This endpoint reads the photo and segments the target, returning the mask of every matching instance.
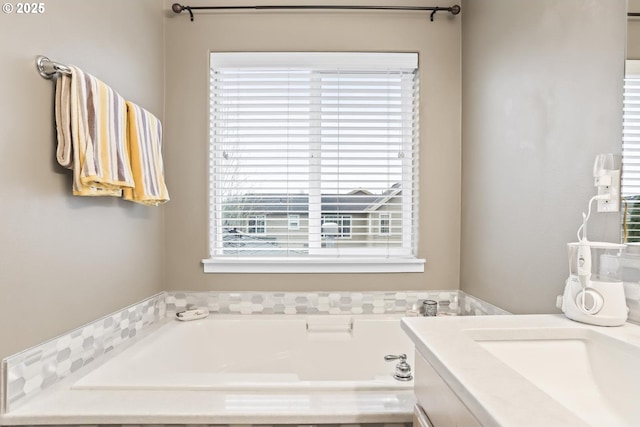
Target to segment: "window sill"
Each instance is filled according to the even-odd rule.
[[[229,258],[203,259],[204,273],[391,273],[424,272],[425,259],[405,258],[388,258],[369,257],[365,258],[306,258],[302,259],[280,258],[253,258],[233,259]]]

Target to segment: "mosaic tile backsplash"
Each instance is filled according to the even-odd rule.
[[[306,314],[377,314],[406,313],[417,305],[419,300],[430,299],[437,301],[439,311],[444,314],[463,315],[506,314],[509,313],[460,291],[409,291],[405,292],[312,292],[164,292],[37,346],[3,360],[3,373],[6,392],[2,404],[2,412],[8,412],[34,395],[50,386],[139,334],[141,329],[178,312],[194,306],[208,308],[211,313],[252,315],[281,314],[287,315]]]
[[[123,343],[135,337],[141,329],[165,317],[165,293],[160,293],[131,306],[27,350],[7,358],[3,362],[4,383],[7,385],[3,408],[5,412],[13,406],[52,385]]]
[[[363,292],[359,293],[329,292],[306,293],[284,292],[279,293],[267,292],[177,292],[168,294],[166,300],[167,313],[174,313],[193,307],[207,307],[211,313],[230,314],[283,314],[287,315],[304,314],[376,314],[405,313],[421,300],[430,299],[438,301],[442,307],[448,306],[447,310],[460,314],[490,314],[480,312],[482,306],[479,299],[475,302],[465,299],[467,295],[459,291],[436,291],[414,292]],[[495,307],[487,305],[490,311],[495,311]]]

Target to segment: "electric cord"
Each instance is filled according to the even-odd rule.
[[[583,221],[577,232],[577,237],[579,242],[585,241],[586,242],[588,241],[586,236],[587,232],[587,223],[591,215],[593,201],[598,200],[609,200],[611,195],[605,194],[601,195],[596,195],[591,198],[588,205],[588,209],[587,214],[583,213]],[[582,233],[582,238],[581,235],[581,231]]]
[[[597,305],[594,300],[593,306],[588,310],[586,306],[587,292],[598,293],[596,290],[588,285],[590,273],[585,276],[580,274],[580,282],[582,289],[580,293],[576,296],[576,300],[580,299],[580,302],[576,301],[576,305],[586,314],[593,314],[597,309]],[[610,200],[610,194],[594,195],[589,201],[587,214],[582,213],[583,221],[577,232],[578,244],[588,246],[587,231],[587,223],[591,215],[593,202],[596,200]],[[591,251],[588,247],[586,250]],[[591,268],[589,263],[589,269]]]

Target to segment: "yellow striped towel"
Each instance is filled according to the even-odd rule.
[[[130,164],[126,133],[126,101],[116,92],[98,79],[74,66],[69,66],[72,72],[71,76],[64,75],[60,76],[56,85],[56,116],[58,135],[57,159],[62,166],[74,169],[73,194],[84,196],[120,196],[124,188],[134,187],[134,182]]]
[[[123,197],[127,200],[147,205],[158,205],[169,200],[168,192],[165,184],[163,162],[161,150],[162,146],[162,129],[161,122],[151,113],[132,102],[126,100],[128,125],[128,141],[132,170],[135,184],[134,188],[123,190]]]
[[[70,105],[70,86],[71,78],[66,75],[61,75],[56,81],[55,114],[57,134],[57,150],[56,155],[58,163],[62,166],[68,169],[73,169],[73,160],[72,145],[71,128]]]

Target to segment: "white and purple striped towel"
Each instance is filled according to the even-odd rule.
[[[161,122],[151,113],[130,101],[126,101],[128,124],[128,140],[131,165],[135,186],[124,190],[123,197],[127,200],[148,205],[158,205],[169,200],[168,192],[165,184],[163,162],[161,150],[162,146],[162,129]]]

